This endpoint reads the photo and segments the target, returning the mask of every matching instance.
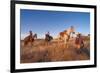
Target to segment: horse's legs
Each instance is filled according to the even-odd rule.
[[[31,47],[34,46],[34,39],[32,39],[31,42]]]
[[[49,41],[47,41],[47,47],[49,45]]]
[[[64,48],[68,48],[68,41],[70,40],[65,38],[64,41]]]
[[[68,48],[68,41],[65,45],[65,48]]]
[[[32,40],[30,43],[30,47],[34,46],[33,45]]]
[[[47,43],[48,43],[45,39],[44,45],[48,46],[47,45]]]
[[[46,43],[47,47],[48,45],[48,40]]]

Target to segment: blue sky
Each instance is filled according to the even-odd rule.
[[[41,38],[41,37],[43,38],[45,34],[45,33],[49,31],[50,33],[53,37],[58,35],[58,33],[69,28],[70,26],[74,26],[76,31],[77,32],[81,32],[82,34],[86,34],[90,33],[90,13],[86,12],[76,12],[60,11],[55,11],[39,10],[35,10],[21,9],[20,12],[20,16],[21,32],[21,36],[22,38],[24,34],[25,37],[25,34],[29,32],[30,29],[31,31],[32,29],[33,33],[37,33],[38,37]]]

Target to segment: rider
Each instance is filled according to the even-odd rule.
[[[33,34],[31,30],[29,32],[30,36],[29,34],[30,38],[30,41],[32,37],[33,39]]]
[[[49,37],[50,36],[50,32],[48,31],[45,35]]]
[[[45,35],[46,39],[49,41],[53,38],[50,36],[50,32],[47,32]]]
[[[46,35],[50,35],[50,34],[49,30]]]

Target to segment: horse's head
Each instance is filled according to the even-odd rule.
[[[37,34],[35,33],[33,36],[33,38],[37,38]]]

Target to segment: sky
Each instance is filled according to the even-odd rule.
[[[60,33],[58,32],[61,32],[68,29],[70,26],[74,26],[76,32],[81,32],[79,33],[85,34],[85,35],[90,33],[90,13],[86,12],[77,12],[61,11],[55,11],[39,10],[33,10],[25,9],[21,9],[20,12],[20,17],[21,33],[21,38],[23,38],[28,35],[29,31],[32,30],[33,34],[36,33],[37,33],[38,38],[42,38],[46,35],[44,34],[47,33],[49,31],[52,36],[55,37]]]

